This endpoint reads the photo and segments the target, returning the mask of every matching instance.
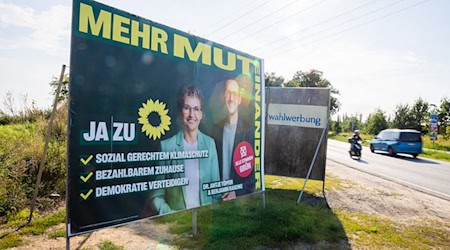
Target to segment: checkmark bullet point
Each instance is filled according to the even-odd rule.
[[[83,182],[86,182],[92,177],[93,173],[91,172],[86,176],[81,175],[80,178]]]
[[[80,193],[81,199],[82,197],[85,201],[92,193],[93,191],[91,188],[86,194],[82,193]]]
[[[86,165],[92,160],[93,156],[94,155],[91,155],[86,159],[81,158],[80,161],[84,164],[82,165]]]

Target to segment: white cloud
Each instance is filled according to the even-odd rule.
[[[292,1],[273,1],[217,32],[212,35],[208,35],[214,30],[260,4],[253,3],[242,7],[242,1],[229,1],[222,5],[217,2],[177,2],[177,8],[162,1],[144,5],[141,1],[108,0],[104,3],[132,13],[183,30],[190,30],[200,34],[208,34],[207,38],[233,48],[264,58],[266,70],[284,76],[286,80],[290,79],[297,70],[321,69],[325,76],[341,93],[342,111],[350,114],[358,112],[366,115],[379,107],[389,113],[399,103],[411,103],[420,96],[436,104],[442,96],[450,93],[448,81],[450,74],[446,46],[448,38],[448,33],[444,26],[447,16],[441,4],[427,5],[406,11],[401,14],[316,42],[311,42],[340,30],[332,30],[307,38],[306,37],[341,22],[341,18],[319,25],[322,21],[360,5],[359,0],[339,1],[327,1],[321,4],[322,0],[308,1],[300,1],[244,29],[230,37],[225,36],[244,27],[286,5]],[[0,82],[0,99],[4,90],[12,89],[17,93],[30,93],[30,99],[38,99],[49,95],[48,82],[52,75],[58,75],[61,63],[68,63],[68,56],[71,12],[69,4],[47,7],[39,1],[19,1],[30,5],[16,4],[9,0],[4,3],[0,0],[0,66],[3,70]],[[317,6],[302,12],[282,22],[278,22],[283,18],[317,4]],[[269,43],[282,38],[281,42],[268,46]],[[261,29],[258,34],[246,36]],[[215,8],[220,9],[219,12],[210,11]],[[187,12],[192,18],[185,19]],[[23,75],[23,69],[28,70]]]
[[[0,11],[2,14],[0,18],[0,27],[6,30],[3,32],[10,32],[15,34],[10,35],[8,39],[4,39],[0,40],[0,45],[3,50],[24,49],[30,49],[43,51],[50,55],[61,54],[67,54],[69,46],[70,22],[71,10],[69,6],[60,5],[56,5],[47,10],[39,12],[27,6],[22,6],[11,3],[0,3]]]
[[[18,27],[25,27],[30,28],[33,26],[33,22],[34,10],[31,8],[17,5],[9,3],[0,3],[0,13],[2,13],[0,16],[0,27],[2,28],[13,27],[17,26]]]
[[[40,9],[32,7],[31,3],[28,5],[21,5],[10,2],[0,2],[0,66],[1,70],[0,89],[0,100],[2,100],[6,92],[10,91],[16,96],[28,94],[28,101],[35,100],[38,107],[47,107],[51,104],[52,100],[50,93],[49,83],[53,75],[58,75],[62,64],[68,64],[70,38],[70,26],[71,10],[70,6],[57,5]]]
[[[404,50],[399,49],[375,48],[369,47],[358,42],[347,39],[342,39],[335,42],[323,42],[314,46],[300,47],[295,50],[287,50],[281,55],[265,57],[266,61],[266,72],[274,72],[278,75],[284,76],[286,80],[291,79],[294,73],[299,70],[306,71],[310,69],[317,69],[323,71],[325,76],[342,94],[338,97],[342,104],[342,110],[350,114],[363,113],[364,117],[373,112],[378,107],[390,114],[398,103],[407,103],[411,104],[420,97],[432,103],[437,103],[449,90],[443,80],[449,73],[444,70],[446,64],[439,64],[416,52],[405,48]]]

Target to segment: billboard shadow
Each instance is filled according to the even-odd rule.
[[[156,223],[169,224],[169,231],[178,235],[172,239],[165,239],[165,244],[172,245],[182,248],[240,249],[279,248],[303,248],[307,247],[327,249],[351,249],[349,242],[342,224],[337,216],[329,207],[324,197],[321,197],[305,192],[301,204],[296,204],[299,192],[295,190],[271,189],[266,189],[265,196],[266,203],[263,209],[263,193],[248,195],[231,201],[203,207],[197,209],[197,219],[198,237],[192,237],[192,211],[184,211],[155,219]],[[145,232],[135,232],[146,234]]]

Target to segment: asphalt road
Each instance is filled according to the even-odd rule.
[[[348,152],[350,144],[334,140],[328,140],[327,156],[328,160],[334,161],[356,169],[388,179],[415,189],[450,201],[450,163],[436,160],[419,157],[415,159],[411,156],[402,154],[392,157],[386,154],[378,152],[372,154],[367,146],[363,148],[361,160],[355,160],[351,159]]]

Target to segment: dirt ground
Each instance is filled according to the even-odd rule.
[[[450,222],[450,201],[437,198],[395,183],[342,165],[328,160],[327,165],[327,174],[335,176],[342,180],[343,190],[326,190],[326,197],[331,208],[351,212],[361,213],[387,217],[406,224],[417,221],[433,223],[433,221]],[[157,249],[177,249],[163,243],[175,236],[168,233],[168,226],[155,223],[151,220],[146,220],[120,227],[100,230],[90,234],[71,238],[71,249],[97,249],[100,242],[109,241],[121,246],[128,250]],[[51,239],[45,236],[31,237],[27,238],[30,244],[12,249],[28,250],[35,249],[65,249],[65,238]],[[64,229],[64,225],[60,225],[52,230]]]
[[[344,210],[348,212],[352,212],[383,216],[400,220],[404,219],[419,218],[427,218],[446,222],[450,222],[450,201],[439,198],[411,189],[400,184],[371,175],[352,168],[347,167],[332,161],[327,161],[327,172],[344,180],[349,180],[343,182],[343,186],[349,186],[344,190],[326,192],[327,200],[331,208]]]

